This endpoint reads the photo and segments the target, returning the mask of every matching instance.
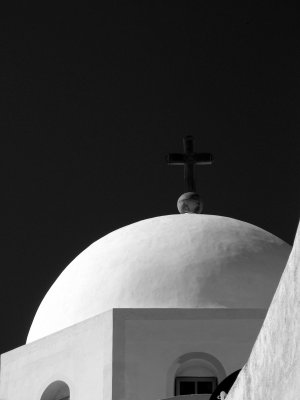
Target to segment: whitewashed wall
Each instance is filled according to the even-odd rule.
[[[176,371],[180,366],[180,359],[187,354],[201,352],[210,355],[221,363],[224,368],[217,368],[220,381],[228,374],[242,367],[248,358],[253,345],[265,316],[265,311],[257,309],[120,309],[114,309],[113,400],[152,400],[163,399],[174,396],[174,382]],[[207,361],[209,366],[210,357]]]
[[[300,228],[298,228],[298,232],[295,239],[294,246],[287,265],[281,279],[265,320],[250,357],[245,367],[241,372],[235,384],[231,390],[226,400],[263,400],[267,399],[271,400],[295,400],[300,398]]]
[[[57,380],[64,381],[70,388],[71,400],[107,400],[111,399],[112,378],[111,374],[112,366],[112,312],[107,312],[54,334],[1,355],[1,372],[0,399],[9,400],[40,400],[43,393],[49,384]]]

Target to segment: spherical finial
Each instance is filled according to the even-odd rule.
[[[178,210],[181,214],[188,213],[195,213],[199,214],[202,212],[203,208],[203,202],[198,194],[194,192],[186,192],[188,193],[183,193],[179,198],[177,202],[177,206]]]

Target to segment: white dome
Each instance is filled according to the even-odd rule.
[[[291,247],[275,236],[253,225],[226,217],[192,214],[162,216],[140,221],[112,232],[94,243],[79,255],[61,274],[45,296],[36,314],[28,336],[28,343],[113,308],[267,308],[270,302],[286,263]]]

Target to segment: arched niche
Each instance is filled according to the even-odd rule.
[[[45,390],[42,395],[40,400],[70,400],[70,391],[69,387],[65,382],[58,380],[53,382],[52,382]]]
[[[190,352],[179,357],[173,362],[168,371],[167,376],[167,397],[174,396],[175,381],[177,377],[189,377],[193,376],[197,377],[216,377],[218,382],[221,382],[226,376],[226,372],[223,366],[219,360],[211,354],[203,352]]]

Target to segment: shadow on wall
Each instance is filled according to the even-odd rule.
[[[41,400],[70,400],[70,391],[69,387],[65,382],[61,381],[55,381],[49,385],[43,393],[41,397]]]

